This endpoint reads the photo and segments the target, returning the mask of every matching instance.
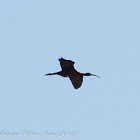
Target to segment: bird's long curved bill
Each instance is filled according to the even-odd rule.
[[[97,76],[95,77],[101,78],[97,75],[92,74],[92,76]]]

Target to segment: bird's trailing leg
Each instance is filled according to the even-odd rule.
[[[45,76],[50,75],[60,75],[60,72],[54,72],[56,73],[51,73],[45,74]]]

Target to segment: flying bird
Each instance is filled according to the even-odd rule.
[[[62,58],[58,59],[60,61],[60,65],[62,70],[58,72],[45,74],[45,76],[52,75],[59,75],[65,77],[69,77],[69,78],[71,81],[75,89],[79,89],[77,88],[81,87],[83,80],[83,76],[95,76],[99,78],[100,78],[99,76],[89,73],[82,73],[78,71],[74,68],[74,63],[76,63],[71,60],[68,60],[61,57]]]

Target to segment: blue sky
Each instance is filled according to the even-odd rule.
[[[6,0],[0,2],[0,62],[1,66],[0,73],[0,96],[1,94],[0,103],[1,116],[0,119],[0,139],[44,139],[52,139],[83,140],[88,139],[103,140],[140,140],[140,88],[139,84],[140,74],[140,52],[140,1],[136,0],[119,0],[115,1],[107,0],[58,0],[49,1],[45,0],[26,0],[22,1],[14,0]],[[58,76],[51,76],[45,77],[44,73],[55,72],[61,70],[58,59],[61,57],[75,61],[75,68],[82,72],[90,72],[98,75],[102,78],[90,77],[85,77],[82,86],[77,90],[74,89],[69,79]],[[15,132],[18,136],[9,136],[7,135]],[[33,136],[25,136],[25,132],[29,132]],[[48,136],[43,136],[46,131]],[[64,132],[68,134],[63,136]],[[7,133],[6,137],[3,133]],[[53,133],[53,136],[48,135]],[[69,136],[71,132],[72,136]]]

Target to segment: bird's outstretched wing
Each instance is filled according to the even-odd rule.
[[[69,77],[75,89],[78,89],[82,84],[83,80],[83,76],[81,75],[73,75],[75,76],[71,76]]]
[[[65,59],[61,57],[62,58],[58,59],[60,61],[60,65],[63,71],[67,71],[75,69],[74,68],[74,63],[76,63],[70,60]]]

